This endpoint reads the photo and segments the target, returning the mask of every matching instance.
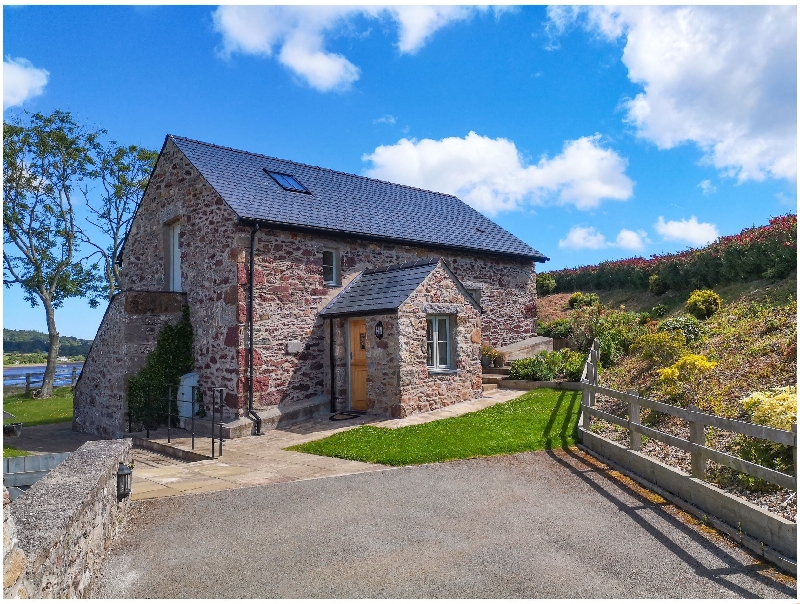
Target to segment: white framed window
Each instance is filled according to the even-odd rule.
[[[451,369],[451,346],[450,317],[441,315],[432,315],[427,317],[426,339],[427,365],[429,369],[442,370]]]
[[[341,286],[340,255],[338,250],[331,248],[323,248],[323,281],[326,286]]]
[[[181,276],[180,253],[180,245],[179,241],[180,233],[180,222],[177,221],[166,226],[167,231],[166,244],[166,267],[168,291],[178,292],[182,292]]]

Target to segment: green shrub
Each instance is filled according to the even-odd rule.
[[[697,318],[691,315],[681,315],[669,318],[660,322],[658,326],[658,332],[673,332],[678,331],[682,332],[688,344],[695,342],[702,336],[702,327]]]
[[[637,313],[622,311],[609,311],[600,315],[594,327],[594,335],[600,342],[600,359],[605,366],[610,366],[617,362],[622,356],[628,352],[631,345],[648,330],[640,324]]]
[[[541,325],[538,331],[539,335],[555,338],[569,338],[572,330],[572,325],[570,319],[566,318],[557,319],[550,323]]]
[[[660,296],[667,292],[669,288],[662,278],[658,274],[654,274],[649,277],[649,291],[656,296]]]
[[[652,317],[650,313],[645,311],[638,313],[638,318],[640,326],[641,325],[646,325],[646,324],[651,322],[652,321]]]
[[[511,362],[509,379],[516,380],[549,381],[553,380],[555,373],[546,350],[533,357],[514,361]]]
[[[586,306],[599,306],[600,304],[599,296],[593,293],[585,294],[581,292],[576,292],[569,298],[568,303],[569,307],[574,309]]]
[[[556,281],[549,273],[539,273],[536,279],[537,295],[544,296],[551,294],[556,288]]]
[[[682,331],[677,330],[672,332],[650,333],[644,335],[637,339],[631,347],[630,352],[638,355],[658,367],[662,367],[673,364],[686,350],[686,339]]]
[[[722,302],[720,296],[712,290],[704,289],[706,290],[697,290],[693,291],[686,303],[685,309],[692,315],[699,319],[707,319],[718,311]]]
[[[669,306],[662,304],[660,304],[653,307],[650,312],[651,316],[655,318],[660,318],[665,316],[669,311]]]
[[[563,349],[562,352],[567,352],[564,354],[563,373],[567,380],[575,382],[579,381],[581,377],[586,359],[586,357],[578,352],[566,349]]]

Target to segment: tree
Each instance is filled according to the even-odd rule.
[[[105,248],[99,244],[82,229],[80,229],[81,240],[92,246],[101,257],[103,266],[102,271],[109,301],[120,288],[120,269],[117,259],[132,220],[136,206],[148,184],[150,175],[158,157],[158,153],[132,145],[127,147],[118,145],[112,140],[107,147],[96,147],[96,165],[90,176],[98,180],[102,186],[102,194],[99,202],[91,199],[88,186],[84,186],[83,191],[89,216],[85,220],[95,227],[107,237],[110,242]]]
[[[96,266],[85,266],[85,259],[77,259],[78,245],[72,194],[80,182],[87,177],[93,164],[90,152],[96,145],[100,132],[91,132],[76,123],[69,113],[56,110],[51,115],[31,114],[28,126],[17,122],[3,124],[4,151],[3,212],[4,267],[3,282],[7,288],[17,284],[22,287],[26,300],[35,308],[40,302],[45,309],[49,341],[48,357],[40,398],[51,398],[60,341],[55,319],[55,311],[69,297],[88,297],[91,306],[96,308],[100,291],[97,285]]]

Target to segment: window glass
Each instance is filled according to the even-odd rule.
[[[435,369],[450,369],[450,341],[449,318],[445,316],[434,316],[427,318],[426,331],[426,360],[428,367]]]
[[[325,283],[330,283],[334,282],[335,277],[334,272],[334,252],[330,250],[324,250],[323,253],[323,279]]]

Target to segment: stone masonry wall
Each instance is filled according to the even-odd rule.
[[[159,332],[167,324],[175,324],[180,320],[185,299],[185,294],[161,292],[129,292],[118,293],[110,303],[74,390],[74,403],[73,430],[109,438],[120,438],[127,430],[126,412],[127,408],[126,397],[127,379],[145,365],[147,354],[154,349]]]
[[[456,403],[482,396],[482,384],[480,360],[481,334],[481,316],[479,310],[468,301],[443,268],[439,265],[399,309],[400,358],[401,362],[400,377],[401,394],[398,407],[391,412],[394,417],[405,417],[412,414],[430,411]],[[437,373],[429,370],[426,361],[426,317],[431,314],[450,316],[452,366],[456,371],[452,373]]]
[[[330,391],[328,326],[317,315],[318,311],[340,291],[341,287],[329,288],[322,283],[322,248],[338,248],[341,255],[343,285],[362,270],[441,256],[442,250],[363,241],[326,238],[318,235],[264,229],[258,233],[256,241],[254,360],[256,408],[303,400]],[[533,262],[520,262],[480,255],[447,255],[443,257],[450,269],[469,287],[479,287],[482,292],[484,338],[497,346],[522,340],[535,334],[535,274]],[[246,396],[247,326],[243,320],[234,337],[244,344],[240,351],[242,405]],[[240,314],[246,320],[248,264],[243,261],[238,272],[241,288]],[[344,343],[348,335],[343,320],[335,320],[336,359],[344,359]],[[340,403],[347,400],[347,368],[337,364],[337,398]]]
[[[118,463],[131,463],[131,440],[87,442],[63,462],[31,487],[24,495],[7,505],[4,496],[4,583],[3,598],[77,598],[85,593],[95,572],[99,569],[124,517],[130,498],[117,502],[117,479]]]
[[[238,404],[240,342],[236,325],[246,322],[246,308],[240,307],[243,294],[237,280],[237,272],[245,259],[244,254],[249,243],[248,232],[237,227],[237,216],[171,141],[167,141],[138,210],[125,244],[122,275],[122,289],[127,290],[161,291],[165,290],[165,226],[177,220],[180,224],[181,276],[182,288],[191,310],[191,320],[194,330],[194,350],[199,383],[204,388],[221,387],[227,390],[227,404],[234,409]]]

